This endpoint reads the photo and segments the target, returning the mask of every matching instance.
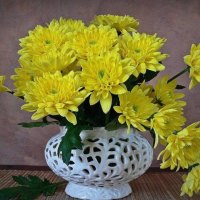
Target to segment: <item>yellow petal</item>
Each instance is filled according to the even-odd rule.
[[[78,107],[74,105],[69,105],[68,108],[70,110],[76,112],[78,111]]]
[[[99,95],[98,97],[96,92],[93,92],[90,97],[89,101],[90,105],[94,105],[95,104],[100,100],[99,97]]]
[[[4,86],[5,78],[5,76],[0,76],[0,92],[5,92],[10,91],[10,89]]]
[[[60,109],[64,107],[66,105],[63,103],[58,103],[54,106],[58,109]]]
[[[154,148],[156,148],[158,144],[159,141],[158,134],[155,134],[155,139]]]
[[[45,108],[45,110],[48,114],[53,115],[54,115],[58,114],[56,109],[51,107],[49,108]]]
[[[118,95],[116,94],[122,94],[126,92],[127,90],[123,87],[120,85],[118,85],[116,86],[111,89],[111,93],[114,94]]]
[[[194,79],[192,78],[190,82],[189,89],[190,90],[198,84],[198,82]]]
[[[32,115],[31,119],[33,120],[37,120],[46,116],[48,115],[44,112],[36,112]]]
[[[126,118],[122,115],[120,115],[118,119],[118,120],[120,124],[124,124],[126,122]]]
[[[122,113],[121,107],[119,106],[115,106],[113,107],[116,112],[118,113]]]
[[[108,94],[108,97],[105,99],[101,98],[103,99],[100,99],[100,103],[103,111],[104,113],[108,113],[111,107],[112,101],[112,96],[109,92]]]
[[[68,111],[67,109],[61,108],[57,108],[57,112],[62,116],[65,117],[67,115]]]
[[[22,110],[26,110],[27,111],[32,112],[36,111],[35,105],[34,107],[31,103],[29,104],[24,104],[21,108]]]
[[[75,114],[71,113],[73,112],[68,112],[66,116],[66,119],[74,125],[78,124],[77,123],[76,117]]]

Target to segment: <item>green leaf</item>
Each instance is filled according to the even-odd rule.
[[[19,187],[5,188],[0,190],[0,200],[7,200],[15,198],[19,196],[21,191],[22,191],[22,187],[18,186]]]
[[[87,124],[93,127],[98,127],[105,126],[105,113],[103,113],[102,109],[99,102],[96,104],[91,106],[89,103],[89,96],[84,102],[84,103],[80,105],[79,110],[77,114],[78,124]]]
[[[57,115],[49,115],[50,118],[55,119],[59,122],[56,122],[61,126],[66,126],[68,123],[67,119],[64,117]]]
[[[146,83],[147,82],[151,80],[158,75],[159,72],[158,71],[156,72],[148,70],[147,70],[143,77]]]
[[[178,85],[177,84],[176,89],[182,89],[186,88],[186,87],[182,85]]]
[[[19,184],[21,185],[25,185],[29,184],[29,180],[25,177],[21,176],[12,176],[13,180]]]
[[[5,188],[0,190],[0,200],[7,200],[15,198],[22,200],[33,200],[40,196],[42,194],[45,196],[50,196],[54,195],[59,185],[63,184],[64,182],[55,183],[51,183],[46,179],[43,180],[36,176],[30,176],[26,177],[20,176],[13,176],[13,180],[19,184],[19,186],[9,188]]]
[[[144,82],[143,81],[147,82],[151,80],[158,75],[159,72],[149,71],[151,70],[146,70],[146,73],[145,74],[141,74],[136,78],[135,76],[131,75],[127,81],[125,83],[126,86],[129,91],[133,89],[132,88],[140,83]]]
[[[126,127],[118,122],[118,117],[117,117],[115,118],[106,125],[105,128],[106,130],[111,131],[116,130],[122,127]]]
[[[129,91],[133,89],[132,88],[136,85],[137,85],[138,82],[136,81],[138,80],[135,76],[131,75],[127,81],[125,83],[126,86]]]
[[[41,127],[42,127],[52,124],[57,124],[59,123],[55,121],[53,122],[27,122],[29,123],[24,122],[17,124],[20,125],[25,128]]]
[[[58,155],[61,155],[63,162],[67,164],[68,165],[70,161],[71,155],[71,151],[74,149],[82,149],[83,144],[81,140],[80,134],[82,130],[90,130],[93,128],[87,125],[75,125],[69,124],[67,128],[68,128],[66,133],[65,135],[62,139],[60,144],[58,148]]]

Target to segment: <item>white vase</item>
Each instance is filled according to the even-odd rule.
[[[103,128],[95,128],[92,130],[82,131],[80,135],[84,145],[82,150],[72,150],[72,156],[68,167],[57,154],[58,148],[62,138],[66,132],[65,128],[61,127],[60,133],[50,139],[46,146],[45,153],[46,162],[56,175],[60,176],[69,182],[65,190],[68,195],[75,198],[84,199],[98,200],[117,199],[122,198],[130,194],[132,190],[128,183],[142,175],[151,165],[153,158],[153,149],[147,140],[139,134],[136,130],[132,130],[130,134],[127,134],[127,129],[120,129],[113,131],[108,131]]]

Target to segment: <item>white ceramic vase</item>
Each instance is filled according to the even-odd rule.
[[[69,182],[65,190],[68,195],[75,198],[83,199],[100,200],[117,199],[122,198],[130,194],[132,190],[128,183],[142,175],[151,165],[153,158],[153,149],[147,140],[139,134],[136,130],[132,130],[130,134],[127,134],[127,129],[120,129],[113,131],[108,131],[103,128],[94,128],[93,130],[81,131],[81,137],[84,145],[82,150],[72,150],[72,156],[68,167],[57,154],[58,147],[62,138],[66,132],[65,128],[61,126],[60,133],[50,139],[45,148],[45,156],[47,164],[53,171],[56,174]]]

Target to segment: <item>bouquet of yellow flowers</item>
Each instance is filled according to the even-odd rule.
[[[32,120],[43,120],[29,123],[20,123],[24,127],[44,126],[55,123],[61,126],[67,126],[68,130],[59,147],[59,152],[64,162],[69,163],[71,152],[73,148],[82,149],[82,144],[80,134],[82,130],[91,129],[95,127],[104,127],[108,130],[113,130],[123,127],[128,127],[127,135],[132,126],[142,132],[148,130],[154,139],[154,148],[160,142],[165,148],[159,155],[162,160],[161,168],[179,169],[189,169],[188,175],[184,178],[185,182],[182,187],[182,195],[187,194],[191,196],[200,191],[200,130],[198,122],[183,128],[186,120],[183,114],[183,109],[186,104],[182,99],[184,94],[177,91],[186,87],[177,84],[176,78],[184,73],[189,73],[191,80],[189,88],[191,89],[200,82],[200,45],[192,45],[190,55],[183,57],[187,67],[171,78],[167,75],[159,79],[154,87],[148,82],[166,68],[162,62],[169,56],[160,50],[167,40],[156,35],[152,35],[145,33],[139,33],[137,29],[139,24],[138,20],[128,16],[99,15],[92,20],[89,25],[85,25],[81,20],[65,19],[53,20],[45,26],[37,25],[25,38],[20,39],[19,62],[19,67],[15,69],[15,74],[11,76],[15,87],[14,91],[4,86],[5,77],[0,75],[0,91],[10,93],[24,100],[24,104],[21,109],[33,113]]]

